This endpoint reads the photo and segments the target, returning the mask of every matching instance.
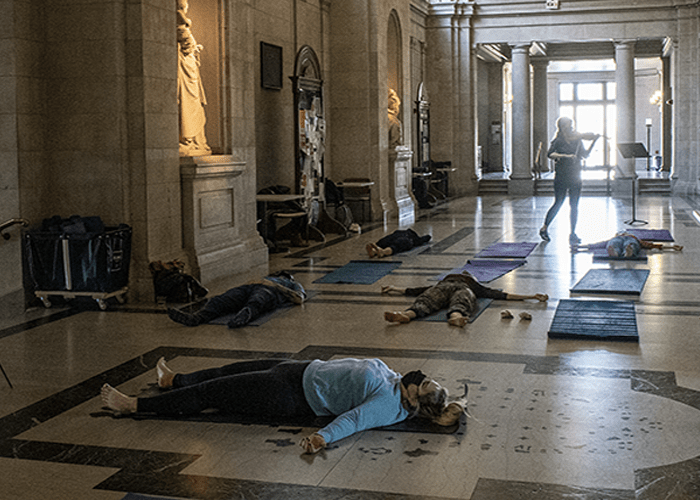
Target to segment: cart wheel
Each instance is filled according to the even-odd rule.
[[[46,296],[41,296],[39,297],[42,303],[45,307],[46,308],[51,308],[52,305],[48,297]]]
[[[96,300],[100,309],[104,311],[105,310],[107,309],[107,303],[103,300],[105,299],[98,298]]]

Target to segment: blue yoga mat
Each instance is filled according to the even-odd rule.
[[[673,242],[674,239],[668,230],[664,229],[627,229],[626,232],[632,234],[641,240],[661,242]]]
[[[479,315],[494,301],[490,298],[477,298],[476,305],[477,309],[471,314],[469,318],[468,323],[474,322]],[[447,322],[447,309],[443,309],[431,315],[421,318],[416,318],[416,321],[445,322]]]
[[[649,270],[643,269],[590,269],[571,290],[571,292],[582,293],[623,294],[640,294],[649,275]]]
[[[463,271],[468,271],[476,279],[480,282],[485,283],[500,277],[509,272],[527,263],[524,259],[516,259],[512,260],[500,259],[495,260],[483,259],[478,260],[470,260],[463,266],[429,279],[433,281],[439,281],[449,274],[459,274]]]
[[[593,250],[593,260],[596,261],[647,261],[648,259],[646,254],[643,250],[635,257],[631,258],[627,257],[611,257],[607,252],[606,248]]]
[[[628,301],[603,301],[564,299],[559,302],[547,336],[551,338],[568,339],[583,339],[621,341],[639,341],[634,302]]]
[[[474,258],[526,258],[534,249],[537,245],[537,243],[525,242],[499,242],[493,244],[482,250]]]
[[[402,261],[389,261],[359,260],[353,260],[347,264],[314,281],[314,283],[337,283],[360,284],[372,284],[402,265]]]

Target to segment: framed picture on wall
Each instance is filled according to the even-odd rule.
[[[283,85],[282,78],[282,47],[274,45],[264,42],[260,42],[261,79],[261,87],[269,89],[281,90]]]

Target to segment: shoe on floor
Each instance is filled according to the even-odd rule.
[[[200,325],[202,323],[202,319],[196,314],[190,313],[185,312],[179,309],[174,308],[170,308],[166,311],[170,319],[180,324],[191,327]]]
[[[546,227],[542,227],[539,231],[539,234],[542,240],[546,241],[550,241],[550,238]]]

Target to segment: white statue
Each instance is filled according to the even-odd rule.
[[[205,132],[206,118],[204,108],[207,102],[201,80],[199,68],[200,64],[199,56],[202,46],[197,44],[191,32],[191,20],[187,17],[188,7],[188,0],[177,0],[177,31],[178,53],[178,82],[179,132],[179,156],[199,156],[211,154],[211,149],[207,143]]]
[[[402,144],[402,124],[398,117],[400,110],[401,101],[397,94],[393,89],[389,89],[388,94],[388,108],[389,130],[389,148],[392,152],[397,146]]]

